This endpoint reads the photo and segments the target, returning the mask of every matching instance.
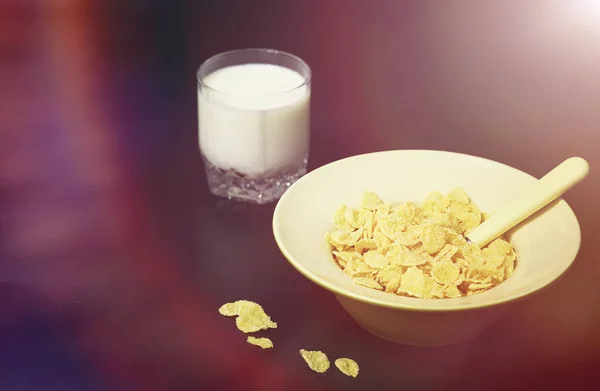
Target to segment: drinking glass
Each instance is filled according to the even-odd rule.
[[[311,69],[303,60],[292,54],[272,49],[253,48],[228,51],[207,59],[199,68],[197,73],[198,95],[199,145],[206,172],[209,190],[215,195],[241,201],[263,204],[278,200],[288,187],[306,173],[309,154]]]

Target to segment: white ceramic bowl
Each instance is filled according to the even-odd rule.
[[[365,329],[378,336],[395,342],[412,345],[440,346],[459,342],[472,338],[490,326],[515,300],[531,294],[553,282],[571,265],[580,247],[580,228],[576,217],[567,203],[561,198],[511,230],[508,236],[518,255],[518,264],[512,276],[504,282],[488,291],[471,296],[451,299],[423,299],[404,297],[356,285],[333,261],[324,233],[332,229],[334,211],[342,204],[358,206],[365,190],[376,192],[387,203],[412,201],[421,203],[430,191],[446,192],[456,187],[464,188],[481,210],[492,213],[534,183],[537,179],[519,170],[497,162],[473,156],[443,151],[421,150],[395,150],[359,155],[333,162],[310,172],[291,186],[278,201],[273,218],[274,237],[281,251],[294,268],[316,284],[334,293],[343,308]]]

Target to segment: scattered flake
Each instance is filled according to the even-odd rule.
[[[232,303],[227,303],[220,307],[219,312],[225,316],[237,316],[236,321],[236,325],[241,332],[250,333],[271,328],[277,328],[277,323],[272,321],[259,304],[245,300],[239,300]]]
[[[337,358],[334,363],[337,368],[344,374],[355,378],[358,376],[359,370],[359,366],[357,362],[349,358]]]
[[[323,373],[327,371],[330,366],[330,362],[326,354],[320,351],[308,351],[301,348],[300,354],[305,361],[308,365],[310,369],[318,373]]]
[[[273,344],[271,340],[268,338],[263,337],[259,338],[254,337],[252,336],[248,336],[247,341],[250,344],[261,347],[263,349],[268,349],[273,348]]]
[[[227,303],[222,305],[219,309],[219,313],[224,316],[235,316],[239,315],[240,306],[239,301],[237,302]]]

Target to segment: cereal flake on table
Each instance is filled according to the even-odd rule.
[[[277,328],[277,323],[272,321],[270,317],[259,304],[246,300],[239,300],[234,302],[224,304],[219,309],[219,313],[224,316],[236,316],[236,325],[239,330],[245,333],[250,333],[271,328]]]
[[[251,336],[248,336],[247,341],[250,344],[261,347],[263,349],[268,349],[273,348],[273,343],[269,338],[261,337],[259,338]]]
[[[311,370],[318,373],[323,373],[327,371],[330,366],[330,362],[326,354],[320,351],[312,351],[301,349],[299,352],[302,357],[308,365]]]
[[[326,239],[331,248],[333,258],[342,270],[351,277],[356,284],[390,293],[409,297],[433,299],[462,297],[485,291],[501,283],[511,276],[516,267],[517,257],[513,246],[502,236],[481,249],[466,240],[465,235],[483,222],[489,216],[480,210],[463,189],[457,187],[444,195],[438,191],[429,193],[422,204],[411,202],[392,204],[385,203],[376,193],[365,191],[360,208],[352,208],[342,204],[335,212],[333,218],[334,229],[326,233]]]
[[[334,363],[337,368],[344,374],[348,376],[356,378],[359,372],[359,367],[358,363],[354,360],[349,358],[337,358]]]

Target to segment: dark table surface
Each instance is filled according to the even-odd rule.
[[[0,361],[0,391],[17,390],[467,390],[600,389],[600,271],[598,225],[600,218],[600,7],[593,1],[510,1],[496,2],[308,0],[298,1],[39,1],[3,0],[0,5]],[[330,294],[299,275],[280,254],[270,232],[273,205],[253,206],[216,198],[208,192],[198,149],[195,70],[204,59],[223,50],[255,46],[270,47],[293,52],[308,61],[313,71],[311,169],[349,155],[386,149],[425,148],[469,153],[503,162],[539,177],[568,156],[584,156],[593,166],[589,178],[565,196],[580,220],[583,239],[580,255],[565,275],[540,294],[520,302],[493,327],[472,341],[445,348],[411,348],[379,340],[355,325]],[[268,332],[276,347],[265,351],[249,345],[230,319],[217,314],[220,304],[242,298],[260,302],[280,326]],[[347,378],[334,369],[322,375],[310,371],[297,353],[300,348],[326,351],[331,357],[350,356],[362,365],[358,379]]]

